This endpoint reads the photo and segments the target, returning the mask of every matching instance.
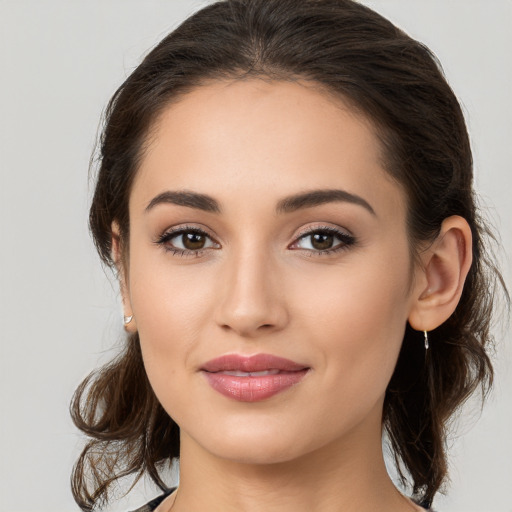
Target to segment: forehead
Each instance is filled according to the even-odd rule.
[[[402,204],[402,194],[400,188],[383,169],[380,144],[372,123],[339,98],[335,98],[310,82],[298,81],[266,81],[259,79],[210,82],[188,93],[163,111],[154,126],[133,187],[131,200],[137,209],[142,208],[157,194],[169,189],[187,189],[225,199],[233,199],[246,193],[262,202],[266,199],[309,189],[342,188],[347,191],[364,195],[369,202],[379,203],[383,199]]]

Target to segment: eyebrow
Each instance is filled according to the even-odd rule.
[[[221,211],[219,204],[215,199],[207,195],[197,193],[188,191],[166,191],[153,198],[147,206],[145,210],[147,212],[159,204],[173,204],[197,209],[212,213],[220,213]]]
[[[377,215],[372,207],[366,200],[359,196],[340,189],[320,189],[297,194],[285,198],[278,202],[276,209],[278,213],[288,213],[296,211],[300,209],[308,208],[334,202],[345,202],[361,206],[367,210],[373,215]]]
[[[290,213],[298,210],[317,206],[334,202],[344,202],[354,204],[362,207],[369,211],[372,215],[376,215],[374,210],[368,202],[359,196],[340,189],[319,189],[293,195],[284,198],[277,203],[276,209],[277,213]],[[165,191],[152,199],[145,209],[146,212],[152,209],[159,204],[173,204],[193,208],[212,213],[221,213],[219,202],[212,197],[207,195],[189,191]]]

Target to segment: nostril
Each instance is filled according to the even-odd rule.
[[[263,324],[258,327],[260,329],[269,329],[274,327],[273,324]],[[221,324],[221,328],[225,330],[231,330],[232,328],[231,326],[227,324],[223,324],[222,326]]]

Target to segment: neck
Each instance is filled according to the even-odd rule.
[[[212,512],[260,512],[264,510],[275,510],[281,512],[372,512],[378,511],[409,512],[421,509],[399,493],[387,473],[382,452],[380,416],[378,420],[364,425],[359,425],[343,439],[309,452],[289,461],[267,464],[254,464],[224,459],[204,449],[183,432],[181,438],[180,483],[178,497],[171,512],[193,512],[201,510]]]

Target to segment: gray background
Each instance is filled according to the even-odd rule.
[[[122,335],[120,307],[115,284],[103,273],[87,232],[87,209],[91,192],[87,169],[102,110],[111,94],[136,65],[143,54],[180,21],[206,1],[130,0],[0,0],[0,222],[0,321],[1,353],[0,512],[77,510],[69,492],[69,472],[83,440],[68,418],[67,407],[74,389],[93,367],[114,355]],[[501,231],[505,252],[504,272],[510,284],[512,237],[511,223],[512,99],[512,2],[508,0],[366,0],[367,3],[431,47],[439,57],[452,86],[463,103],[473,143],[478,186],[489,214]],[[496,360],[497,380],[493,395],[481,415],[476,401],[472,401],[457,424],[458,428],[451,441],[451,484],[447,497],[438,497],[434,505],[441,512],[512,512],[510,492],[512,485],[512,357],[510,329],[501,337]],[[124,511],[157,493],[151,486],[139,486],[131,496],[111,508]]]

